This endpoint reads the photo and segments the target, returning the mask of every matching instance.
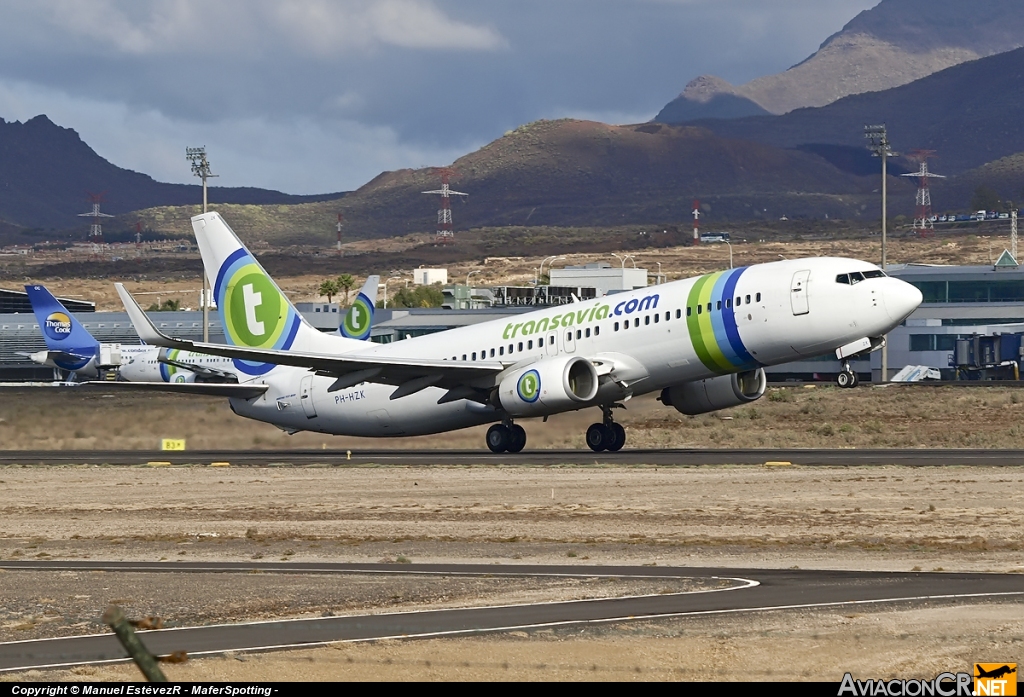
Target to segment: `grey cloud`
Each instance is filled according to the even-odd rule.
[[[235,154],[221,157],[222,167],[238,167],[237,184],[267,185],[298,193],[356,186],[385,168],[440,164],[525,122],[565,115],[650,118],[695,76],[711,72],[735,83],[787,68],[813,52],[821,41],[874,2],[867,0],[530,0],[484,3],[467,0],[162,0],[143,4],[129,0],[12,0],[0,6],[0,78],[10,96],[19,90],[44,112],[59,101],[69,116],[59,122],[110,143],[110,153],[129,153],[132,162],[108,155],[116,163],[167,178],[177,156],[146,158],[146,128],[153,129],[152,151],[162,151],[164,141],[210,134],[204,141],[215,152],[214,135]],[[249,144],[229,136],[239,130],[289,147]],[[118,146],[116,132],[97,115],[105,110],[122,124],[120,137],[136,145]],[[0,88],[0,117],[14,118],[12,98]],[[287,157],[310,158],[305,167],[280,164]],[[91,119],[88,127],[76,122],[74,103]]]

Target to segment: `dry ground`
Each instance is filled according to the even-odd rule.
[[[0,272],[6,264],[16,264],[25,283],[42,281],[57,295],[83,298],[96,302],[98,311],[120,311],[122,307],[113,287],[113,280],[120,280],[146,304],[157,299],[178,298],[184,307],[197,305],[201,281],[196,271],[153,274],[148,278],[82,278],[39,273],[33,270],[63,260],[68,254],[45,253],[28,259],[0,259]],[[423,234],[394,239],[355,242],[345,246],[348,257],[326,262],[332,272],[275,274],[275,280],[293,302],[327,300],[318,295],[317,288],[324,279],[342,273],[354,273],[359,287],[366,275],[352,270],[361,266],[360,255],[373,253],[383,266],[371,270],[383,276],[403,276],[411,281],[411,268],[402,260],[405,253],[429,241]],[[925,239],[890,239],[888,247],[888,263],[988,264],[1009,246],[1009,234],[994,229],[985,236],[962,234]],[[841,240],[811,239],[800,241],[750,241],[733,243],[734,264],[738,266],[798,257],[832,255],[874,260],[880,259],[880,240],[877,236]],[[632,254],[637,265],[648,269],[652,276],[660,270],[669,281],[715,271],[729,266],[729,248],[723,244],[710,244],[694,248],[690,246],[617,251],[619,255]],[[473,278],[473,283],[483,285],[526,285],[532,283],[545,256],[462,258],[456,249],[447,265],[450,282],[464,282],[469,271],[479,271]],[[620,263],[609,253],[569,253],[555,263],[556,267],[597,262]],[[172,255],[175,261],[199,257],[193,253]],[[392,281],[391,290],[403,281]]]
[[[754,447],[886,447],[1024,448],[1024,390],[1007,386],[945,387],[903,385],[867,386],[852,390],[821,386],[772,388],[755,404],[697,417],[684,416],[648,395],[628,401],[626,411],[616,411],[616,419],[626,425],[630,448],[706,447],[717,448]],[[433,436],[382,440],[305,433],[289,436],[275,427],[234,416],[225,399],[142,393],[108,395],[48,387],[44,388],[3,388],[0,392],[0,449],[157,449],[161,438],[184,438],[192,450],[318,448],[331,450],[394,448],[483,448],[486,426]],[[586,426],[600,418],[597,409],[553,416],[545,424],[539,419],[521,419],[529,437],[528,448],[583,448]]]
[[[0,556],[4,559],[265,560],[450,562],[596,564],[1024,572],[1024,468],[508,467],[392,467],[261,469],[58,467],[0,467]],[[1006,601],[770,613],[679,619],[477,637],[351,645],[263,655],[196,659],[166,668],[173,680],[496,679],[701,679],[812,679],[838,681],[847,669],[859,677],[931,677],[943,670],[967,670],[974,660],[1020,662],[1024,636],[1024,604]],[[632,583],[319,577],[271,574],[228,576],[9,571],[0,574],[3,596],[0,632],[5,639],[92,632],[106,603],[120,602],[135,616],[159,615],[171,624],[197,624],[246,618],[299,617],[331,613],[612,595],[646,590]],[[129,665],[10,675],[4,679],[124,680],[138,677]],[[657,582],[647,593],[686,589],[671,582]]]

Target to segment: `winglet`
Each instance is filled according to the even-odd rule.
[[[115,283],[115,287],[136,332],[144,343],[162,347],[192,349],[192,342],[171,338],[160,332],[122,283]]]

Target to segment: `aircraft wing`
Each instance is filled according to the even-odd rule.
[[[264,384],[201,383],[132,382],[122,381],[90,381],[77,384],[76,389],[81,388],[110,391],[155,391],[194,395],[203,395],[249,399],[261,396],[270,388]]]
[[[17,352],[17,355],[27,357],[38,363],[42,364],[48,361],[52,362],[59,361],[68,361],[87,360],[93,357],[93,354],[79,354],[71,352],[58,350],[48,350],[34,353],[22,352]]]
[[[197,342],[167,336],[156,327],[122,284],[116,283],[116,288],[134,326],[141,339],[148,344],[249,361],[306,368],[318,374],[337,378],[329,391],[344,389],[363,382],[390,384],[399,387],[390,398],[397,399],[432,386],[464,391],[468,388],[488,389],[494,385],[494,377],[506,368],[499,362],[476,362],[405,358],[379,357],[370,355],[348,354],[341,356],[293,351],[282,351]],[[460,398],[473,398],[460,392]]]

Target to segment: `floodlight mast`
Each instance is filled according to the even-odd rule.
[[[869,148],[874,156],[880,158],[882,163],[881,212],[881,268],[885,272],[887,260],[887,158],[899,156],[899,154],[891,149],[891,145],[888,139],[886,124],[864,125],[864,135],[870,142]],[[888,382],[888,374],[887,345],[883,342],[881,357],[881,382]]]
[[[186,147],[186,158],[190,161],[192,173],[202,179],[203,199],[203,214],[207,212],[208,205],[207,190],[207,179],[219,175],[213,175],[206,154],[205,146],[200,147]],[[203,286],[202,294],[203,314],[203,343],[209,343],[209,322],[210,284],[204,267],[202,276]]]

